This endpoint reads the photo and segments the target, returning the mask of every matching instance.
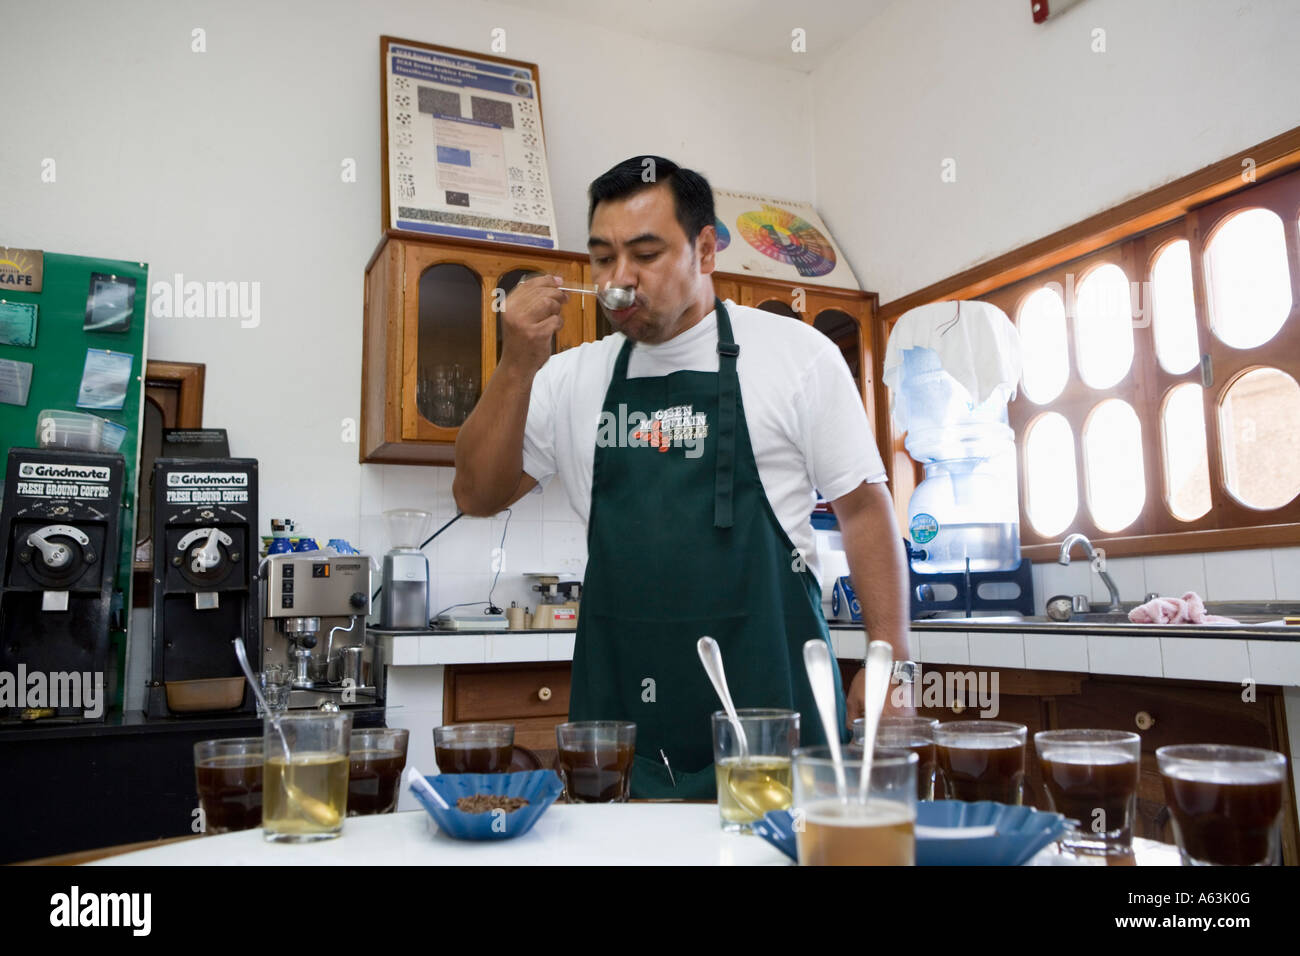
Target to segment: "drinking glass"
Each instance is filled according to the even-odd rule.
[[[1028,728],[1023,724],[990,720],[943,722],[934,729],[936,748],[936,795],[942,793],[943,798],[967,801],[992,801],[1013,805],[1021,805],[1025,768],[1025,748]]]
[[[202,741],[193,745],[197,795],[202,812],[204,833],[215,834],[249,829],[261,825],[263,793],[263,740],[259,736]]]
[[[1079,824],[1060,839],[1061,846],[1069,850],[1108,855],[1125,855],[1131,851],[1133,826],[1136,818],[1140,757],[1140,736],[1126,731],[1082,729],[1045,731],[1034,734],[1035,747],[1050,808]]]
[[[264,721],[263,747],[264,757],[263,829],[265,840],[272,842],[308,842],[336,838],[341,834],[347,805],[351,714],[306,711],[288,713]],[[277,720],[287,742],[290,757],[286,760],[283,743],[275,727]]]
[[[406,762],[409,734],[409,730],[392,728],[369,728],[352,731],[350,743],[347,812],[349,816],[364,815],[393,812],[398,802],[400,781]]]
[[[512,763],[515,726],[511,724],[469,723],[465,724],[441,726],[433,729],[436,762],[440,772],[446,774],[477,773],[507,773]]]
[[[719,811],[723,831],[748,832],[753,822],[771,810],[788,809],[791,804],[791,755],[799,740],[800,713],[785,709],[739,708],[736,712],[745,734],[749,757],[741,763],[739,738],[725,711],[717,711],[712,716],[713,748]]]
[[[266,704],[272,713],[281,714],[287,710],[292,689],[292,682],[295,676],[294,669],[285,665],[273,664],[258,674]],[[266,713],[259,700],[256,704],[257,715],[265,717]]]
[[[635,750],[636,723],[613,721],[582,721],[559,724],[556,729],[558,770],[565,787],[565,798],[568,803],[597,803],[626,802],[629,796],[631,772]]]
[[[903,716],[883,716],[878,724],[876,745],[894,749],[904,749],[913,751],[918,755],[917,789],[919,800],[932,800],[934,796],[934,780],[936,759],[934,737],[934,729],[940,722],[934,718]],[[863,717],[853,720],[853,743],[861,747],[865,733]]]
[[[859,788],[863,770],[861,750],[847,747],[843,761],[847,801],[838,794],[834,765],[827,747],[798,748],[793,754],[793,789],[794,825],[800,865],[851,865],[892,866],[915,865],[916,773],[918,758],[912,751],[878,748],[874,754],[866,801],[862,799]]]
[[[1175,835],[1183,865],[1276,865],[1280,857],[1280,827],[1286,791],[1286,758],[1281,753],[1250,747],[1199,744],[1162,747],[1155,751]]]

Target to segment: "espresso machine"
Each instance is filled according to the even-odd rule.
[[[235,637],[242,637],[252,659],[256,659],[259,631],[255,582],[257,562],[257,460],[242,458],[158,458],[154,466],[152,674],[148,686],[148,716],[165,717],[222,711],[254,713],[254,698],[246,685],[232,646]]]
[[[269,554],[263,561],[261,596],[262,610],[262,671],[270,673],[276,668],[290,674],[289,708],[313,708],[328,700],[345,707],[375,704],[383,698],[385,671],[383,653],[365,627],[371,604],[371,562],[365,554],[332,554],[309,551]]]
[[[0,594],[0,670],[16,679],[21,699],[0,706],[0,717],[63,717],[92,720],[103,719],[108,691],[111,609],[120,548],[120,515],[125,467],[122,455],[50,449],[11,448],[8,455],[0,522],[0,565],[3,569],[3,590]],[[46,674],[47,694],[30,696],[25,675]],[[96,691],[85,683],[99,681],[97,714],[85,696]]]

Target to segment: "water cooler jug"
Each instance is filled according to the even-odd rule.
[[[909,455],[924,467],[924,478],[909,499],[906,531],[913,547],[912,569],[918,573],[976,572],[1014,570],[1020,563],[1018,471],[1014,434],[1007,421],[1007,403],[1018,382],[1020,367],[1018,334],[1003,312],[985,303],[946,303],[919,308],[902,316],[891,337],[886,371],[896,424],[907,431],[904,443]]]

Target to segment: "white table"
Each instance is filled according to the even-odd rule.
[[[440,832],[424,810],[346,819],[342,836],[334,840],[298,845],[266,843],[259,829],[182,841],[105,858],[88,865],[255,865],[792,865],[788,858],[757,836],[721,832],[716,804],[634,804],[552,805],[527,835],[494,843],[457,841]],[[1150,841],[1134,840],[1144,863],[1177,863],[1176,851]],[[1051,865],[1066,862],[1050,847],[1035,857],[1034,863]]]

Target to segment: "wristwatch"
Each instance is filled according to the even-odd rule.
[[[918,665],[915,661],[909,660],[895,661],[893,667],[892,682],[896,683],[913,684],[915,681],[915,676]]]

